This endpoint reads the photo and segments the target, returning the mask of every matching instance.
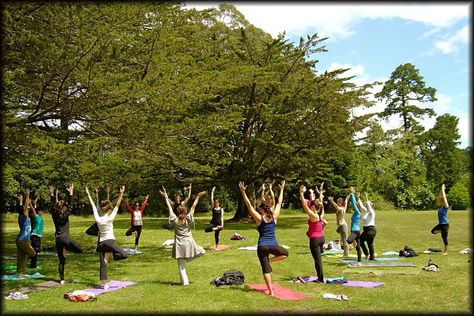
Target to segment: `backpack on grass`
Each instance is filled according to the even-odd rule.
[[[240,285],[244,283],[244,279],[245,279],[244,275],[241,271],[235,270],[229,270],[223,273],[225,274],[221,277],[215,277],[211,283],[212,283],[218,287],[224,285]]]
[[[408,257],[412,257],[417,256],[416,252],[411,248],[407,246],[403,246],[405,247],[399,252],[399,256]]]

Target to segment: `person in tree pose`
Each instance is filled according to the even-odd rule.
[[[445,184],[442,184],[439,195],[438,194],[437,201],[439,206],[438,213],[438,223],[431,231],[432,235],[433,234],[441,233],[444,246],[443,256],[448,254],[448,240],[449,222],[447,218],[447,214],[449,207],[445,192]]]
[[[337,205],[334,201],[332,196],[328,197],[328,201],[329,200],[336,210],[336,217],[337,227],[336,232],[340,234],[341,238],[342,245],[344,252],[344,257],[349,257],[349,245],[347,241],[348,235],[348,227],[345,218],[348,202],[350,196],[348,194],[344,201],[340,196],[337,200]]]
[[[178,214],[176,215],[170,202],[165,187],[159,192],[165,199],[169,213],[169,217],[168,221],[175,234],[173,247],[172,250],[172,258],[177,259],[180,278],[183,286],[189,285],[189,280],[186,271],[186,261],[189,261],[199,257],[205,254],[204,248],[198,245],[193,238],[191,231],[191,226],[194,221],[194,211],[201,197],[206,194],[206,191],[199,192],[189,211],[185,205],[178,205],[176,210]]]
[[[30,241],[31,239],[31,245],[35,251],[35,255],[31,257],[30,268],[37,268],[37,258],[40,251],[41,245],[41,240],[44,228],[44,222],[42,216],[43,212],[41,206],[39,202],[40,196],[39,192],[36,191],[35,200],[30,202],[30,216],[35,219],[35,224],[31,234]]]
[[[125,234],[126,236],[130,236],[135,233],[135,249],[134,247],[135,254],[138,250],[138,246],[141,233],[143,224],[143,214],[144,210],[148,203],[148,194],[144,200],[141,206],[136,201],[133,208],[130,207],[126,199],[124,197],[123,201],[127,209],[131,216],[131,228],[128,229]]]
[[[375,203],[369,200],[367,193],[365,193],[366,197],[366,201],[367,209],[364,205],[363,201],[359,197],[358,202],[359,207],[365,212],[362,216],[363,226],[363,231],[361,235],[360,234],[360,239],[361,247],[366,259],[375,260],[374,250],[373,243],[375,237],[377,233],[375,226],[375,210],[374,212]],[[365,243],[367,243],[367,248],[365,244]]]
[[[26,188],[25,193],[25,201],[23,201],[23,195],[20,193],[18,196],[18,202],[17,207],[18,215],[18,223],[20,231],[16,238],[17,256],[17,267],[16,272],[19,279],[25,279],[25,268],[28,258],[35,255],[35,250],[32,248],[30,240],[31,232],[31,220],[29,216],[29,212],[28,208],[30,204],[30,190]]]
[[[64,270],[66,261],[67,251],[71,251],[75,253],[82,253],[82,249],[79,243],[69,238],[69,216],[73,209],[73,193],[74,185],[70,184],[67,188],[68,193],[67,197],[67,201],[58,198],[58,190],[51,186],[49,187],[50,197],[50,209],[55,227],[55,241],[56,249],[59,261],[58,268],[61,285],[65,283],[64,276]]]
[[[214,197],[215,187],[213,187],[211,191],[211,201],[210,201],[212,209],[212,218],[210,224],[205,228],[205,232],[210,232],[214,231],[214,236],[216,249],[219,243],[219,236],[220,232],[224,227],[224,211],[222,207],[220,206],[220,202],[218,199],[214,199]]]
[[[354,187],[350,187],[350,200],[354,211],[351,217],[351,233],[347,240],[348,244],[356,243],[357,261],[357,265],[361,266],[361,258],[360,235],[360,219],[361,215],[358,207],[357,206],[357,202],[355,196],[355,191]]]
[[[190,198],[191,198],[192,184],[190,183],[188,187],[188,194],[185,200],[183,201],[181,201],[181,196],[179,193],[175,193],[174,197],[174,201],[173,201],[167,197],[167,198],[171,205],[174,213],[176,216],[178,215],[177,210],[180,205],[186,206]],[[171,229],[169,222],[166,222],[163,226],[163,228],[170,229]]]
[[[99,229],[99,244],[98,246],[100,262],[100,278],[103,288],[106,289],[109,287],[107,279],[107,269],[109,257],[113,255],[114,261],[127,259],[127,256],[121,247],[116,243],[113,231],[113,222],[117,213],[125,191],[125,186],[121,186],[117,200],[114,207],[110,200],[104,200],[100,201],[100,204],[102,215],[99,215],[97,208],[93,201],[87,186],[86,188],[86,192],[92,207],[93,213]]]
[[[269,295],[273,296],[271,275],[272,269],[269,263],[280,261],[286,259],[289,254],[287,250],[281,246],[279,246],[275,235],[276,224],[280,214],[281,204],[282,204],[285,181],[283,179],[280,185],[280,192],[277,203],[274,208],[270,207],[267,201],[262,201],[258,207],[258,209],[261,213],[257,212],[251,203],[246,193],[246,187],[243,181],[238,184],[247,209],[257,225],[257,229],[259,233],[259,237],[257,249],[257,254],[258,256]],[[275,257],[268,258],[271,253]]]
[[[311,205],[309,208],[303,194],[306,192],[306,187],[302,184],[299,189],[300,195],[300,200],[303,207],[308,216],[308,230],[306,234],[309,238],[309,247],[314,260],[315,267],[318,282],[324,283],[323,270],[321,258],[321,254],[323,251],[323,246],[325,242],[323,227],[327,225],[327,222],[324,218],[323,193],[322,186],[321,184],[321,190],[318,190],[319,194],[319,198],[311,201]]]

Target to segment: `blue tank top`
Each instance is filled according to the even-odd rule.
[[[259,235],[258,246],[277,246],[278,244],[277,239],[276,241],[275,230],[276,226],[273,216],[271,222],[267,223],[264,220],[263,216],[262,215],[260,224],[257,228]]]
[[[449,223],[447,217],[448,208],[444,207],[440,207],[438,210],[438,216],[439,224],[447,224]]]
[[[31,222],[29,218],[22,213],[24,212],[20,212],[19,215],[18,219],[18,223],[20,230],[19,234],[18,234],[16,239],[20,241],[28,241],[30,240],[31,232]]]
[[[352,204],[354,211],[354,212],[351,217],[351,231],[360,231],[360,210],[358,209],[356,201],[355,196],[352,192],[350,195],[351,204]]]

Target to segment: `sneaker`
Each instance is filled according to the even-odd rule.
[[[60,280],[60,284],[62,285],[65,284],[65,280]]]

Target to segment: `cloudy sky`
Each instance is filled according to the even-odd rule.
[[[287,39],[297,42],[308,34],[318,33],[322,37],[330,37],[324,43],[329,52],[315,55],[319,61],[317,71],[322,72],[339,68],[351,68],[349,75],[356,75],[354,82],[361,83],[388,80],[392,72],[401,64],[412,63],[418,69],[427,86],[436,88],[438,101],[421,106],[433,108],[438,115],[448,113],[459,117],[460,148],[471,145],[471,127],[470,102],[471,94],[469,90],[470,64],[468,60],[470,53],[471,12],[472,4],[468,2],[396,3],[354,3],[344,2],[332,4],[328,2],[275,3],[232,2],[248,21],[274,36],[285,31]],[[217,2],[187,2],[185,6],[199,9],[216,6]],[[402,120],[396,116],[387,121],[381,121],[385,129],[402,126]],[[381,111],[384,107],[383,103],[369,109],[360,109],[356,115],[366,112]],[[435,124],[435,118],[426,118],[422,122],[427,130]]]

